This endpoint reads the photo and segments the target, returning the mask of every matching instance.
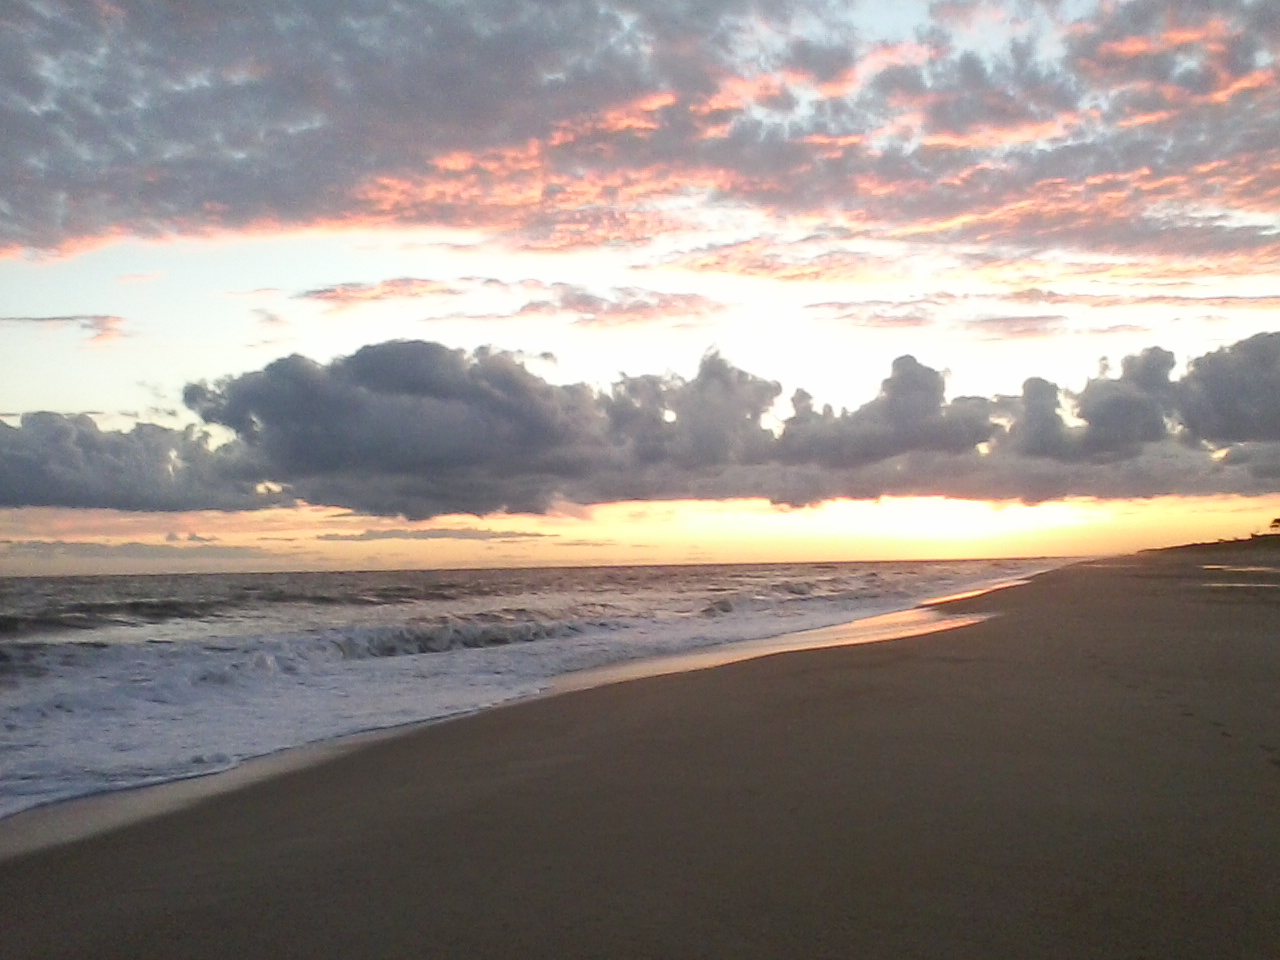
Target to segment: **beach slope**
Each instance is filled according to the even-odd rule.
[[[786,654],[529,701],[389,738],[114,831],[0,862],[0,956],[126,958],[675,958],[1261,958],[1280,953],[1280,561],[1243,545],[1236,551],[1173,551],[1067,567],[1020,586],[947,605],[951,611],[999,614],[975,626],[883,643]]]

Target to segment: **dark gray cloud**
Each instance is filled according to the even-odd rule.
[[[1176,362],[1173,354],[1156,346],[1123,359],[1120,378],[1102,376],[1089,380],[1084,389],[1074,397],[1074,412],[1084,425],[1068,428],[1063,416],[1064,399],[1058,387],[1038,377],[1026,380],[1020,402],[1008,433],[1008,442],[1018,454],[1067,462],[1090,462],[1097,464],[1133,459],[1142,455],[1145,445],[1168,439],[1175,412],[1169,376]]]
[[[1075,397],[1046,381],[1030,378],[1020,398],[945,397],[943,375],[908,356],[897,359],[875,398],[855,411],[817,410],[811,396],[800,389],[780,432],[766,429],[762,420],[780,395],[780,386],[737,368],[715,353],[705,357],[695,377],[625,376],[607,392],[547,384],[502,353],[467,354],[423,343],[387,343],[322,366],[295,357],[213,387],[189,387],[187,400],[204,416],[238,431],[246,460],[270,465],[272,478],[306,500],[416,517],[454,511],[545,510],[561,498],[584,503],[631,499],[756,496],[797,504],[837,496],[865,497],[916,492],[1037,499],[1063,495],[1140,496],[1178,492],[1262,492],[1269,482],[1259,453],[1211,456],[1237,440],[1262,438],[1201,425],[1233,417],[1232,373],[1200,357],[1182,381],[1171,381],[1174,355],[1155,347],[1122,361],[1120,377],[1096,377]],[[1254,358],[1279,334],[1236,344],[1227,355]],[[1195,416],[1184,415],[1184,398],[1195,396]]]
[[[541,511],[549,506],[568,477],[582,474],[610,455],[606,420],[592,391],[584,386],[555,387],[530,373],[507,354],[484,352],[471,356],[430,342],[392,342],[366,347],[325,367],[296,355],[212,387],[192,384],[185,392],[186,403],[206,420],[234,429],[247,453],[311,503],[352,503],[368,512],[423,517],[446,512]]]
[[[987,401],[980,398],[960,398],[945,404],[943,374],[917,362],[912,356],[895,359],[891,376],[882,382],[880,393],[874,400],[854,411],[835,414],[830,407],[815,412],[810,394],[801,390],[792,398],[793,416],[787,420],[777,442],[778,458],[789,463],[811,463],[829,467],[857,468],[912,451],[964,452],[991,438],[994,430]]]
[[[734,463],[757,463],[769,460],[773,436],[760,422],[781,391],[780,385],[736,368],[714,353],[704,357],[693,380],[659,376],[623,377],[600,402],[607,421],[611,448],[622,455],[616,462],[624,469],[612,482],[626,484],[633,468],[670,465],[683,470],[715,469]]]
[[[1013,404],[1014,418],[1009,427],[1004,447],[1017,455],[1029,458],[1049,458],[1061,460],[1071,459],[1072,439],[1062,415],[1063,403],[1059,387],[1043,378],[1033,377],[1024,381],[1020,404]]]
[[[396,341],[373,345],[324,365],[292,355],[247,374],[186,387],[184,400],[203,420],[234,432],[234,440],[214,448],[203,433],[141,424],[129,432],[100,431],[89,418],[29,413],[17,427],[0,425],[0,505],[95,506],[129,510],[248,509],[296,499],[370,514],[421,519],[448,513],[547,512],[561,504],[687,498],[763,497],[788,504],[909,494],[1036,500],[1067,496],[1138,497],[1178,493],[1260,493],[1280,491],[1280,334],[1268,332],[1191,360],[1183,377],[1174,379],[1175,355],[1156,346],[1122,359],[1119,376],[1099,375],[1074,395],[1041,378],[1028,377],[1020,396],[946,398],[944,375],[909,356],[898,357],[873,398],[853,411],[820,408],[803,388],[791,396],[791,413],[777,429],[766,426],[782,388],[708,353],[694,376],[624,376],[608,390],[551,383],[530,372],[514,355],[488,350],[469,353],[426,342]],[[348,539],[508,536],[505,531],[392,531],[331,536]]]
[[[1246,442],[1233,445],[1225,451],[1222,461],[1227,466],[1244,466],[1252,475],[1273,483],[1280,483],[1280,443],[1264,443]]]
[[[100,430],[91,418],[44,412],[24,414],[16,428],[0,422],[0,506],[105,507],[126,510],[250,509],[282,501],[282,497],[256,493],[256,477],[245,474],[235,454],[236,446],[211,451],[206,437],[195,429],[176,430],[142,422],[128,432]]]
[[[1273,228],[1256,215],[1274,214],[1280,189],[1274,133],[1280,116],[1273,5],[1249,0],[1146,0],[1100,5],[1060,33],[1043,10],[1065,15],[1066,7],[1022,5],[1024,30],[980,54],[966,47],[956,4],[934,4],[933,20],[908,44],[879,44],[854,35],[844,6],[819,0],[604,0],[357,2],[152,3],[147,0],[10,0],[0,19],[0,246],[55,246],[98,237],[321,223],[436,223],[489,229],[537,247],[637,243],[689,221],[656,201],[691,194],[787,212],[845,216],[856,232],[935,242],[1198,256],[1240,253],[1280,258]]]
[[[1216,441],[1280,441],[1280,333],[1263,333],[1193,360],[1186,375],[1177,385],[1177,401],[1188,428],[1194,435]]]
[[[1147,392],[1133,382],[1122,377],[1120,380],[1098,379],[1091,381],[1077,399],[1078,415],[1087,423],[1081,440],[1085,451],[1095,456],[1111,455],[1127,459],[1140,452],[1142,445],[1163,439],[1167,433],[1165,412],[1159,396]]]
[[[187,533],[184,537],[175,531],[171,531],[166,535],[165,539],[167,543],[178,543],[184,540],[191,543],[201,543],[201,544],[217,542],[218,537],[205,537],[192,532]]]

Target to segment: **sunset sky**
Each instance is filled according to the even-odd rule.
[[[0,573],[860,559],[1105,553],[1263,530],[1280,508],[1280,4],[1270,0],[847,3],[832,0],[10,0],[0,8]]]

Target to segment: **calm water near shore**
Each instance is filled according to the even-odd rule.
[[[820,627],[909,607],[921,600],[1027,575],[1065,562],[1039,559],[963,561],[214,575],[0,578],[0,816],[53,800],[219,771],[249,757],[351,733],[471,712],[547,689],[558,676],[597,667]]]

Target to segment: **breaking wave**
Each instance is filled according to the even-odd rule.
[[[708,567],[646,567],[551,570],[91,578],[0,580],[0,816],[60,798],[207,773],[279,749],[367,730],[456,715],[537,693],[566,673],[820,627],[909,607],[916,601],[1049,568],[1053,561],[974,561],[959,563],[809,564]]]

